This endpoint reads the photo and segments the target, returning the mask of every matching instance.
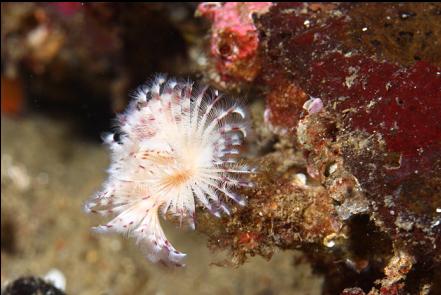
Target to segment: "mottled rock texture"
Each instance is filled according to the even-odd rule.
[[[423,292],[440,292],[434,278],[440,275],[441,251],[441,119],[441,6],[437,4],[301,4],[281,3],[272,5],[269,12],[253,16],[259,40],[257,58],[260,70],[246,86],[266,98],[265,122],[284,144],[275,145],[275,152],[265,153],[253,162],[261,169],[255,178],[256,188],[245,193],[249,198],[249,207],[234,213],[233,218],[224,222],[221,230],[210,233],[216,246],[231,248],[235,257],[241,262],[247,254],[260,254],[268,257],[274,248],[303,248],[311,260],[329,277],[324,292],[334,294],[345,289],[344,294],[356,294],[361,291],[373,294],[395,294]]]

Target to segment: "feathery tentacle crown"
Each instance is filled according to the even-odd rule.
[[[229,209],[222,200],[231,199],[240,205],[245,205],[245,200],[233,191],[234,187],[252,185],[243,177],[252,171],[246,166],[238,163],[241,145],[247,134],[244,109],[234,102],[226,99],[215,90],[210,92],[207,87],[194,90],[192,82],[185,83],[159,76],[149,85],[142,85],[135,93],[134,98],[125,112],[117,117],[118,133],[105,135],[104,140],[109,146],[111,151],[111,164],[108,172],[109,176],[102,189],[85,206],[87,212],[116,215],[111,221],[106,224],[95,228],[98,232],[111,232],[126,233],[134,237],[146,252],[149,260],[171,266],[183,266],[184,253],[178,252],[168,241],[161,227],[158,214],[174,217],[194,228],[195,200],[218,218],[222,212],[229,214]]]

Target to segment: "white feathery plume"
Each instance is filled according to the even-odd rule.
[[[219,218],[221,211],[229,215],[229,210],[223,200],[231,199],[240,205],[245,205],[245,199],[232,191],[235,186],[252,186],[244,177],[252,171],[248,167],[239,163],[240,146],[247,134],[247,129],[244,109],[234,101],[227,100],[216,91],[211,91],[206,87],[194,91],[192,82],[183,83],[159,75],[152,83],[139,87],[134,94],[134,98],[125,112],[117,117],[118,136],[109,132],[104,137],[104,142],[109,145],[111,152],[111,164],[108,172],[109,176],[102,189],[85,206],[86,211],[106,215],[116,215],[111,221],[104,225],[94,228],[99,232],[111,232],[126,233],[134,237],[144,250],[151,261],[171,266],[183,266],[182,260],[186,255],[174,249],[166,238],[160,224],[159,215],[176,217],[194,229],[195,206],[197,202]]]

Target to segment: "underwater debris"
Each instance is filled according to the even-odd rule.
[[[85,205],[85,211],[107,215],[116,214],[115,218],[106,224],[95,228],[96,232],[110,232],[125,233],[135,238],[147,254],[150,261],[157,262],[170,266],[183,266],[184,253],[177,251],[168,241],[159,223],[159,214],[178,220],[181,226],[185,224],[194,230],[196,201],[215,216],[220,217],[222,213],[230,214],[226,204],[229,199],[244,207],[246,200],[234,192],[232,188],[251,185],[244,176],[252,172],[250,168],[238,162],[241,151],[240,147],[247,134],[246,115],[244,109],[235,101],[226,99],[215,90],[210,93],[208,87],[195,89],[192,82],[179,82],[174,79],[168,79],[164,76],[159,76],[152,82],[141,86],[134,92],[134,99],[125,112],[117,117],[118,132],[105,135],[104,140],[110,147],[112,163],[108,171],[109,177],[102,190]]]

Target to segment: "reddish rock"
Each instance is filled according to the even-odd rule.
[[[350,286],[350,280],[338,279],[339,274],[349,272],[332,264],[338,257],[344,259],[348,268],[356,271],[364,290],[373,294],[400,294],[411,287],[415,292],[429,288],[423,283],[432,281],[435,275],[432,270],[441,266],[441,130],[441,42],[440,4],[384,4],[376,3],[354,4],[321,4],[279,3],[271,6],[269,11],[256,17],[254,21],[258,34],[258,59],[252,86],[266,98],[265,120],[282,136],[284,141],[290,141],[304,156],[303,170],[307,175],[307,185],[291,187],[285,183],[280,193],[274,193],[274,181],[280,182],[281,176],[267,175],[257,179],[257,189],[249,194],[250,208],[240,213],[240,220],[227,226],[227,230],[255,225],[256,220],[268,220],[269,215],[252,207],[276,202],[277,206],[270,216],[280,216],[270,239],[265,237],[265,229],[261,230],[262,243],[270,249],[271,244],[281,247],[303,247],[306,241],[300,238],[312,237],[307,241],[319,245],[330,237],[347,237],[352,242],[340,242],[335,245],[343,252],[342,256],[309,255],[316,263],[320,258],[322,268],[328,271],[327,289],[332,295]],[[278,211],[291,206],[300,208],[304,214],[292,219]],[[358,215],[363,215],[372,221],[372,225],[353,228],[352,219]],[[274,162],[274,171],[286,171],[286,161]],[[355,250],[366,243],[372,244],[360,258]],[[374,231],[380,233],[384,241],[371,241]],[[280,145],[272,156],[293,147]],[[255,195],[259,192],[271,200],[265,201]],[[259,163],[263,168],[268,158],[268,154]],[[357,234],[357,230],[364,231],[369,229],[365,236]],[[311,197],[309,204],[299,196]],[[364,292],[353,288],[343,292]],[[261,243],[254,248],[256,254],[262,247]],[[224,86],[234,88],[234,82],[229,82]],[[405,271],[398,265],[405,260]],[[225,73],[218,67],[221,77]],[[313,225],[308,224],[312,220],[317,222]]]
[[[405,244],[415,253],[432,252],[436,261],[441,259],[439,250],[440,226],[436,223],[440,217],[436,210],[441,204],[440,180],[441,138],[441,125],[438,121],[441,116],[441,67],[420,60],[411,65],[402,65],[387,60],[381,54],[373,55],[362,47],[356,48],[350,47],[354,33],[352,27],[355,21],[351,16],[352,11],[360,12],[357,5],[340,5],[334,9],[312,10],[306,5],[292,4],[280,4],[272,7],[269,13],[261,16],[257,22],[260,33],[265,82],[276,79],[282,83],[270,88],[268,95],[268,104],[273,124],[296,128],[301,114],[297,105],[286,110],[274,107],[280,105],[295,105],[298,100],[298,96],[280,94],[280,88],[290,90],[282,85],[291,83],[309,96],[321,98],[325,112],[335,120],[337,139],[345,166],[358,180],[372,208],[371,213],[379,225],[401,244]],[[365,148],[351,144],[352,139],[368,141],[373,138],[378,138]],[[323,136],[318,133],[307,135],[319,139]],[[397,6],[387,6],[388,11],[393,11]],[[386,204],[387,196],[394,201]],[[315,145],[316,152],[322,147]],[[291,97],[290,103],[285,97]]]
[[[305,92],[293,82],[286,79],[279,79],[275,78],[268,82],[272,84],[272,90],[267,97],[267,112],[265,116],[266,121],[281,130],[282,134],[293,130],[300,117],[303,105],[308,98]]]

